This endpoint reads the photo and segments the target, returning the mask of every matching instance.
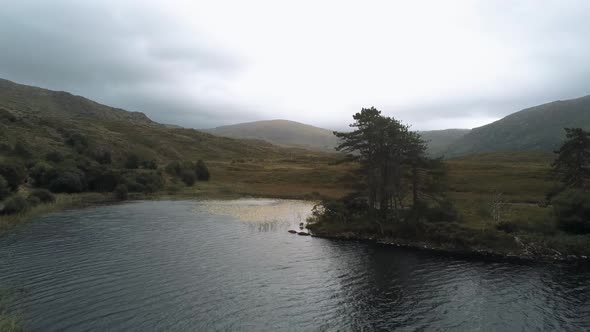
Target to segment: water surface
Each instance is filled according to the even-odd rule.
[[[27,330],[97,330],[145,331],[152,330],[298,330],[366,330],[449,330],[478,331],[565,330],[578,331],[590,329],[590,269],[568,265],[522,263],[469,259],[363,243],[336,241],[293,235],[285,232],[305,220],[313,204],[304,202],[269,200],[241,200],[237,201],[147,201],[55,213],[18,228],[0,240],[0,286],[23,290],[13,308],[23,314]]]

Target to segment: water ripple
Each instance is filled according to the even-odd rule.
[[[302,331],[381,330],[434,331],[457,330],[590,330],[590,268],[561,265],[519,264],[461,259],[429,253],[362,243],[334,241],[290,235],[286,230],[298,227],[314,203],[275,200],[193,201],[138,202],[51,214],[0,239],[0,286],[26,290],[11,309],[23,312],[27,330],[59,331],[64,330],[91,331],[114,330],[126,331],[169,330],[293,330]]]

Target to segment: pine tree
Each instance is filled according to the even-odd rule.
[[[555,151],[557,157],[552,165],[553,169],[553,174],[564,184],[566,188],[587,189],[590,185],[590,132],[585,131],[580,128],[565,128],[566,134],[566,140],[559,150]]]

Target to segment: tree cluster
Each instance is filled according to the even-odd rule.
[[[411,131],[408,126],[391,117],[383,116],[380,111],[372,107],[363,109],[353,116],[354,122],[350,126],[355,130],[348,132],[333,132],[341,141],[336,150],[348,153],[349,159],[359,163],[365,190],[355,195],[356,199],[346,198],[335,204],[325,204],[326,212],[338,215],[338,204],[349,211],[340,214],[344,220],[349,215],[354,214],[349,207],[365,210],[380,224],[386,221],[396,221],[424,217],[434,205],[439,209],[436,218],[452,219],[454,211],[444,197],[444,168],[440,160],[428,158],[426,154],[426,143],[417,132]]]
[[[31,148],[21,141],[12,146],[8,142],[0,144],[0,214],[17,213],[37,204],[50,202],[49,195],[53,193],[110,192],[117,199],[126,199],[129,192],[152,193],[163,189],[165,183],[164,170],[159,169],[156,159],[142,157],[138,154],[118,151],[115,158],[111,150],[80,133],[72,133],[62,130],[65,149],[52,151],[44,155],[36,155]],[[166,169],[181,178],[188,185],[194,184],[197,180],[206,181],[210,178],[209,170],[203,161],[193,162],[172,162]],[[24,186],[27,190],[18,190]]]
[[[210,174],[207,166],[202,160],[198,160],[196,163],[189,161],[175,161],[171,162],[167,165],[165,169],[167,173],[179,179],[188,186],[192,186],[198,181],[208,181],[210,178]]]
[[[556,179],[560,181],[561,185],[559,189],[549,194],[554,209],[554,213],[559,227],[565,231],[573,233],[590,233],[590,132],[585,131],[580,128],[566,128],[566,140],[559,149],[555,152],[557,156],[552,166],[552,173]]]

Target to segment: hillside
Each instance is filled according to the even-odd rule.
[[[291,155],[294,151],[274,146],[264,141],[240,140],[216,136],[191,129],[171,128],[152,121],[144,114],[139,112],[131,112],[103,105],[82,97],[65,92],[53,91],[35,87],[17,84],[6,80],[0,80],[0,157],[2,149],[7,149],[19,143],[35,155],[41,156],[50,151],[58,151],[66,154],[70,153],[70,147],[63,142],[76,133],[82,135],[88,142],[88,149],[98,152],[110,151],[114,161],[121,161],[128,152],[133,152],[142,158],[164,162],[168,160],[185,159],[229,160],[237,158],[278,158]]]
[[[451,145],[470,132],[470,129],[447,129],[443,130],[421,131],[419,133],[422,137],[428,144],[428,149],[427,151],[430,156],[437,157],[444,155],[444,153]]]
[[[151,121],[144,113],[126,111],[100,104],[79,96],[0,80],[0,235],[14,225],[35,215],[56,209],[80,206],[117,199],[155,197],[159,195],[173,195],[179,197],[222,197],[263,196],[297,198],[339,197],[349,192],[355,184],[351,166],[333,163],[339,155],[311,151],[292,147],[280,147],[261,140],[236,139],[217,136],[191,129],[174,128]],[[47,201],[43,201],[35,195],[40,192]]]
[[[266,120],[218,127],[210,129],[204,129],[203,131],[216,135],[227,137],[245,139],[257,139],[266,141],[274,144],[286,146],[293,146],[333,152],[338,141],[331,130],[316,127],[298,122],[286,120]]]
[[[449,157],[497,151],[539,151],[550,152],[557,148],[564,137],[564,127],[579,127],[590,130],[590,95],[580,98],[562,101],[557,101],[526,109],[508,116],[496,122],[474,129],[469,133],[460,138],[449,147],[445,155]]]

